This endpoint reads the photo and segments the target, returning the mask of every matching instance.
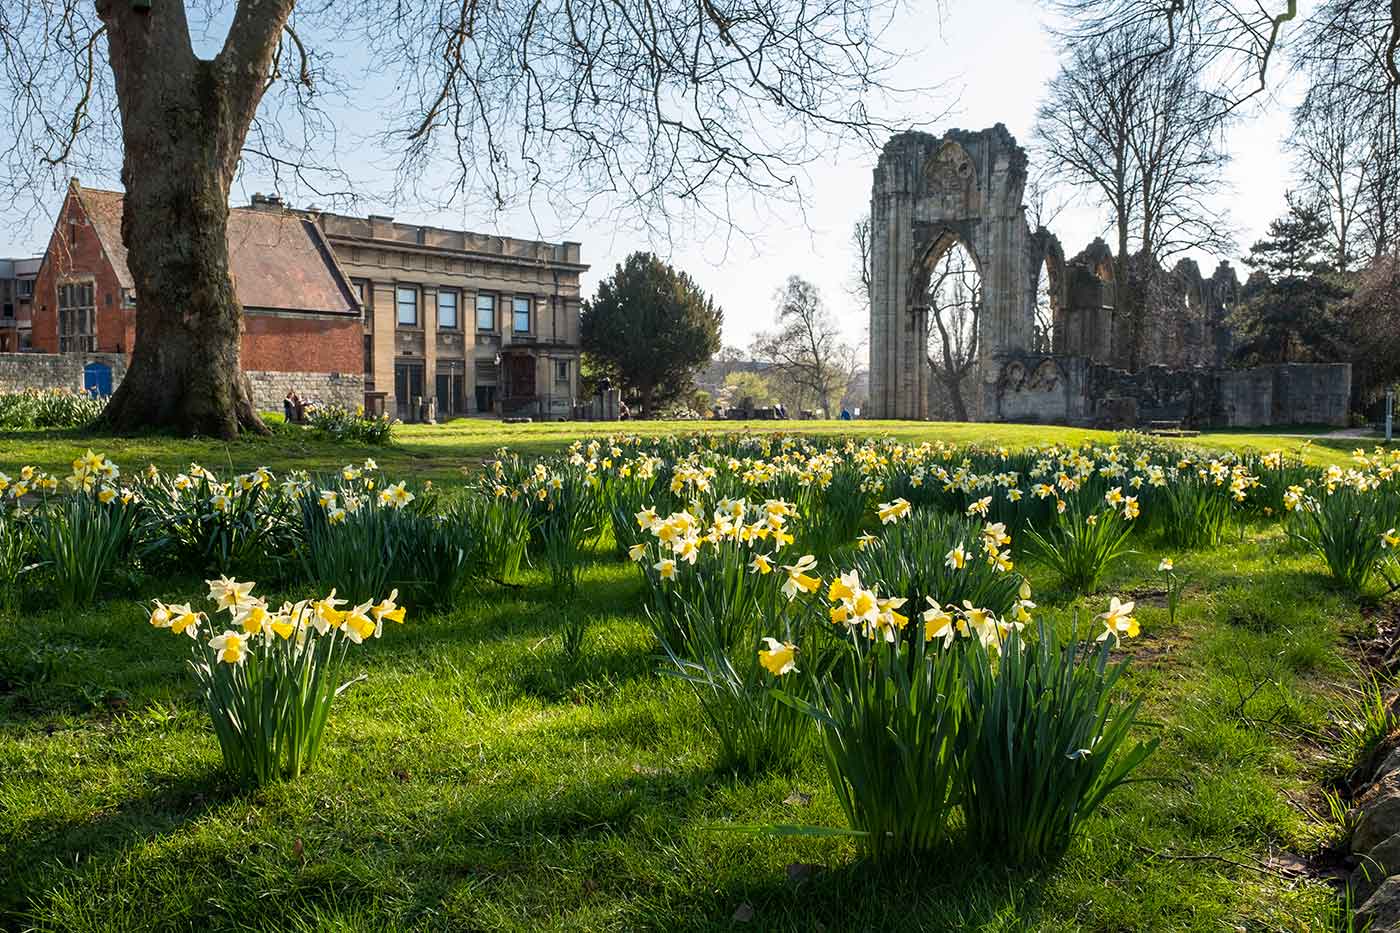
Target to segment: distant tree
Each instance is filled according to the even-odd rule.
[[[947,400],[954,421],[967,421],[969,416],[964,390],[976,364],[979,347],[979,322],[982,305],[982,278],[970,254],[959,244],[955,244],[939,259],[931,273],[927,296],[929,328],[928,343],[928,363]]]
[[[852,258],[853,262],[850,279],[847,289],[862,315],[868,319],[873,303],[873,242],[871,220],[868,212],[853,224],[851,234]]]
[[[726,407],[739,405],[747,401],[754,406],[764,406],[773,400],[773,389],[769,382],[762,374],[754,372],[733,372],[726,376],[721,396],[725,401]]]
[[[772,363],[775,382],[788,384],[795,395],[796,408],[801,409],[810,402],[813,407],[830,411],[844,393],[851,354],[850,347],[842,340],[839,326],[827,309],[819,291],[814,284],[797,276],[790,276],[778,297],[777,326],[775,331],[759,335],[754,342],[754,356]]]
[[[1380,397],[1386,387],[1400,383],[1400,251],[1376,259],[1360,274],[1354,293],[1339,307],[1339,314],[1345,327],[1353,370],[1353,388],[1364,404]]]
[[[640,397],[644,417],[653,417],[660,406],[681,397],[690,388],[692,376],[720,349],[721,310],[686,273],[680,272],[650,253],[638,252],[631,255],[600,283],[596,295],[583,305],[580,328],[582,348],[593,368],[608,375],[616,385]]]
[[[1287,214],[1271,222],[1266,236],[1251,246],[1246,262],[1256,270],[1243,289],[1242,300],[1233,315],[1236,332],[1241,339],[1236,351],[1236,358],[1244,362],[1271,363],[1342,359],[1343,333],[1336,306],[1349,293],[1335,281],[1327,254],[1330,229],[1325,207],[1314,201],[1305,201],[1289,193]]]
[[[739,365],[748,361],[749,357],[747,352],[741,348],[732,346],[723,346],[711,361],[712,365],[716,366],[722,379],[735,372]]]

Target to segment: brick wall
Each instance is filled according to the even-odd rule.
[[[242,363],[245,371],[258,371],[338,373],[344,375],[363,374],[363,327],[359,317],[281,313],[253,312],[245,313],[245,331],[242,344]]]
[[[90,362],[104,363],[112,368],[112,384],[114,390],[125,374],[126,360],[123,355],[91,354],[51,354],[27,353],[0,353],[0,391],[13,392],[28,389],[68,389],[74,391],[82,391],[84,366]]]
[[[121,308],[121,286],[116,272],[104,251],[101,242],[74,195],[69,193],[60,212],[35,284],[33,304],[31,342],[34,350],[44,353],[58,353],[58,287],[61,282],[91,280],[94,284],[95,317],[97,348],[102,353],[130,353],[129,321],[132,311]]]

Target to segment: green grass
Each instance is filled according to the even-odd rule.
[[[793,772],[739,780],[716,769],[717,747],[687,686],[657,675],[635,567],[599,556],[581,571],[574,611],[591,620],[579,662],[562,656],[560,611],[541,572],[520,589],[488,587],[446,614],[414,617],[350,659],[346,675],[368,674],[337,703],[318,767],[297,782],[246,792],[222,776],[217,745],[184,666],[186,645],[146,624],[145,599],[201,599],[198,579],[147,581],[138,599],[113,600],[88,613],[0,610],[0,929],[58,931],[251,930],[1032,930],[1328,930],[1337,895],[1320,881],[1280,877],[1265,868],[1272,854],[1315,854],[1335,837],[1319,788],[1347,764],[1329,759],[1352,686],[1361,682],[1347,647],[1364,626],[1355,602],[1330,586],[1320,560],[1287,543],[1277,525],[1260,525],[1212,550],[1171,554],[1187,584],[1175,625],[1168,624],[1155,541],[1141,541],[1088,599],[1050,592],[1051,578],[1022,558],[1044,611],[1064,621],[1100,612],[1111,593],[1137,598],[1144,636],[1127,647],[1138,658],[1123,689],[1145,696],[1143,735],[1159,731],[1163,744],[1138,781],[1119,791],[1060,863],[1026,872],[979,865],[957,850],[893,873],[859,864],[848,840],[762,837],[722,830],[725,824],[786,823],[842,826],[841,812],[816,754]],[[148,462],[175,469],[195,459],[214,469],[325,469],[372,455],[389,475],[448,481],[501,444],[540,453],[613,428],[646,433],[693,429],[696,424],[520,425],[470,421],[435,427],[406,426],[395,449],[338,447],[294,431],[232,444],[159,438],[109,439],[43,431],[0,435],[0,471],[31,463],[61,471],[89,445],[133,471]],[[749,427],[1007,444],[1111,439],[1107,433],[1034,426],[830,422]],[[1355,442],[1299,448],[1303,439],[1236,434],[1199,438],[1201,446],[1303,449],[1311,463],[1343,462]]]
[[[575,610],[592,618],[582,657],[573,667],[561,655],[559,613],[541,573],[520,589],[488,589],[448,614],[414,618],[351,658],[346,676],[369,675],[338,703],[318,766],[300,780],[251,793],[229,784],[175,637],[151,628],[136,601],[113,601],[84,616],[51,611],[0,616],[0,917],[5,928],[50,931],[255,930],[731,930],[736,911],[762,930],[1323,930],[1336,895],[1320,882],[1278,877],[1262,868],[1272,853],[1313,853],[1332,835],[1317,793],[1342,684],[1357,679],[1345,660],[1345,636],[1362,630],[1357,608],[1325,583],[1320,562],[1288,546],[1273,525],[1216,550],[1174,555],[1188,586],[1175,626],[1169,626],[1151,546],[1117,564],[1101,594],[1082,600],[1037,589],[1037,598],[1055,617],[1088,619],[1112,592],[1137,596],[1145,635],[1128,647],[1138,658],[1125,689],[1145,695],[1144,717],[1164,741],[1139,782],[1120,790],[1060,864],[1026,872],[976,866],[959,851],[890,874],[858,864],[847,841],[760,837],[714,829],[727,823],[841,824],[840,810],[816,755],[793,773],[739,780],[715,770],[716,746],[687,687],[656,675],[635,567],[601,558],[583,569]],[[152,581],[143,596],[197,597],[198,580]]]
[[[162,436],[124,438],[96,437],[77,431],[0,431],[0,471],[25,463],[65,474],[73,457],[89,446],[103,452],[125,469],[140,468],[151,462],[163,469],[182,469],[194,460],[215,471],[247,471],[263,465],[279,473],[291,469],[326,469],[373,456],[388,473],[441,482],[460,480],[462,467],[474,465],[504,444],[529,455],[556,451],[574,440],[616,432],[652,435],[694,431],[789,431],[820,435],[887,435],[908,443],[935,441],[1005,445],[1014,448],[1050,443],[1113,442],[1112,432],[1054,426],[972,423],[903,422],[899,421],[541,423],[510,425],[488,420],[464,419],[440,425],[401,425],[397,430],[398,441],[392,448],[345,445],[317,439],[304,429],[276,424],[271,438],[246,438],[230,443],[209,439],[178,439]],[[1359,446],[1372,446],[1373,441],[1292,437],[1244,432],[1203,435],[1188,442],[1209,448],[1236,451],[1281,449],[1317,466],[1348,462],[1350,451]]]

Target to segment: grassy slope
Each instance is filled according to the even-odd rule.
[[[1148,548],[1119,567],[1104,591],[1139,595],[1144,632],[1129,689],[1143,692],[1164,742],[1143,781],[1122,790],[1060,865],[1032,872],[982,869],[956,851],[900,874],[875,876],[841,842],[759,838],[711,830],[719,822],[842,823],[818,761],[795,773],[742,781],[713,771],[713,751],[695,703],[682,686],[655,677],[634,568],[603,559],[585,571],[579,607],[594,620],[582,665],[571,670],[559,653],[557,608],[539,580],[520,590],[490,590],[449,615],[413,618],[354,659],[371,678],[342,697],[320,767],[299,782],[249,794],[227,784],[175,637],[151,630],[135,600],[113,601],[86,616],[0,614],[0,657],[13,681],[0,707],[0,924],[44,930],[728,929],[736,909],[748,904],[754,929],[1322,930],[1331,892],[1258,869],[1274,852],[1314,850],[1331,829],[1315,817],[1328,726],[1344,683],[1357,679],[1344,660],[1346,636],[1362,629],[1355,605],[1330,591],[1317,560],[1288,549],[1275,527],[1213,551],[1175,556],[1191,587],[1175,627],[1168,624],[1153,575],[1160,554]],[[1037,589],[1042,605],[1059,618],[1096,611],[1104,600],[1073,601]],[[197,579],[152,582],[142,596],[197,597]],[[152,451],[176,459],[220,460],[168,442]],[[462,430],[463,442],[487,450],[500,441]],[[553,425],[519,431],[530,443],[546,443]],[[1014,429],[1040,441],[1048,429]],[[334,464],[347,456],[305,451]]]

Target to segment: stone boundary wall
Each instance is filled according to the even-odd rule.
[[[102,363],[111,367],[113,389],[119,384],[126,371],[126,357],[122,354],[55,354],[24,352],[20,353],[0,353],[0,392],[15,392],[31,389],[43,390],[66,389],[76,392],[82,392],[84,368],[90,362]]]
[[[364,378],[362,374],[311,372],[246,371],[250,383],[255,407],[262,411],[281,413],[283,409],[283,400],[289,390],[294,388],[304,401],[315,400],[327,405],[340,405],[351,410],[364,403]]]
[[[0,392],[14,392],[29,389],[66,389],[77,392],[83,390],[84,367],[89,363],[102,363],[111,367],[113,391],[119,385],[127,369],[125,354],[99,354],[0,353]],[[289,389],[295,388],[303,399],[341,405],[353,409],[364,402],[364,378],[362,374],[312,372],[247,371],[255,405],[260,411],[281,412],[283,399]]]
[[[1112,368],[1076,355],[1014,355],[1001,356],[999,370],[992,384],[995,421],[1050,423],[1115,428],[1140,426],[1155,421],[1179,422],[1188,427],[1263,427],[1279,425],[1321,424],[1345,427],[1348,423],[1351,382],[1351,364],[1278,364],[1238,370],[1152,366],[1135,373]]]

